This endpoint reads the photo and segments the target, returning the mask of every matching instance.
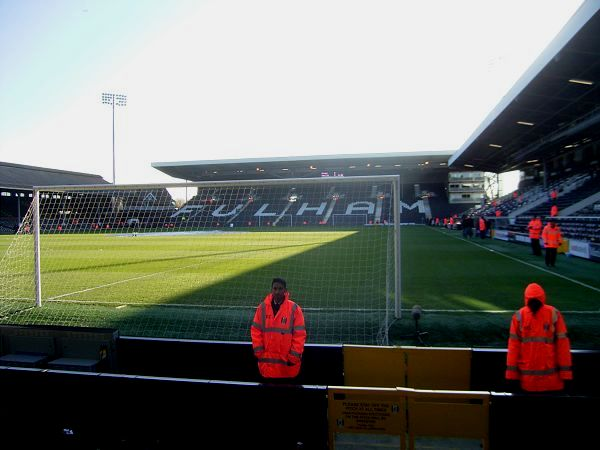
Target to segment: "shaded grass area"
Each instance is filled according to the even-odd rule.
[[[512,313],[498,313],[494,314],[476,313],[437,313],[425,311],[419,323],[419,329],[428,333],[422,337],[426,346],[453,347],[506,348],[508,343],[508,334]],[[600,349],[600,313],[589,315],[571,314],[565,313],[564,317],[567,325],[572,348],[583,349]],[[394,323],[390,330],[390,342],[394,345],[420,345],[415,336],[415,325],[408,310],[403,319]]]
[[[48,302],[41,308],[30,308],[12,314],[9,323],[18,324],[45,325],[49,324],[67,326],[102,327],[119,329],[120,335],[143,337],[164,337],[180,339],[221,340],[228,341],[250,341],[250,326],[255,311],[254,307],[225,309],[219,308],[199,308],[192,306],[142,305],[118,307],[103,305],[89,304],[82,308],[74,308],[71,304]],[[379,313],[367,312],[314,311],[309,309],[304,312],[306,322],[310,324],[309,332],[309,342],[338,343],[352,343],[361,342],[375,344],[381,318]],[[315,337],[315,329],[321,330]]]

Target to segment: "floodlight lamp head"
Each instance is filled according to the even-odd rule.
[[[126,106],[127,100],[127,95],[108,93],[102,93],[102,103],[105,104],[116,106]]]
[[[416,321],[418,321],[421,317],[422,313],[422,309],[421,306],[417,305],[414,305],[411,312],[412,318]]]

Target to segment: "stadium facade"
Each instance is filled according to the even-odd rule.
[[[181,180],[202,181],[361,175],[401,175],[400,199],[406,203],[425,198],[435,197],[439,200],[433,215],[446,216],[464,211],[467,205],[483,205],[482,200],[489,196],[490,184],[497,183],[497,174],[518,170],[522,173],[519,189],[548,185],[575,172],[597,172],[600,168],[600,93],[598,87],[600,68],[598,57],[600,53],[600,5],[596,2],[585,2],[565,26],[461,147],[455,151],[368,153],[363,154],[196,161],[154,162],[154,168]],[[496,174],[496,179],[486,177],[484,173]]]
[[[32,200],[33,186],[65,185],[109,184],[99,175],[38,167],[4,162],[0,162],[0,233],[14,232],[20,223]]]

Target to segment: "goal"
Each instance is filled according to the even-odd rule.
[[[240,341],[249,340],[249,327],[255,308],[269,291],[273,277],[286,278],[291,296],[305,311],[309,343],[388,344],[388,326],[400,313],[400,232],[397,202],[399,176],[373,177],[341,177],[149,185],[110,185],[35,187],[34,200],[20,228],[2,256],[0,271],[0,323],[90,326],[119,328],[121,335]],[[171,194],[186,189],[185,199]]]

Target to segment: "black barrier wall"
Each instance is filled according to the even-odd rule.
[[[506,366],[506,359],[507,349],[473,349],[471,363],[471,389],[501,392],[510,391],[514,386],[510,386],[504,377]],[[598,378],[600,371],[600,351],[594,350],[572,350],[573,380],[567,383],[566,392],[570,394],[579,395],[600,396],[600,385]]]
[[[149,449],[226,448],[297,449],[300,442],[305,449],[325,449],[327,442],[327,409],[326,388],[322,386],[290,386],[199,380],[68,372],[36,369],[0,368],[0,383],[5,393],[0,410],[1,435],[0,448]]]
[[[118,341],[119,373],[132,374],[252,382],[261,381],[256,360],[254,356],[251,343],[239,342],[199,341],[122,337]],[[343,345],[322,345],[306,344],[300,374],[295,380],[297,384],[326,385],[343,385]]]
[[[0,448],[127,449],[226,448],[294,449],[299,448],[321,450],[328,448],[328,421],[327,386],[344,386],[344,347],[340,345],[306,345],[301,376],[294,385],[274,385],[261,383],[250,343],[174,340],[119,337],[116,342],[117,366],[115,373],[79,372],[68,370],[0,366],[0,387],[2,394],[0,413]],[[489,415],[490,447],[494,449],[517,448],[584,448],[596,442],[596,410],[600,408],[600,389],[596,378],[600,368],[600,351],[573,350],[574,379],[565,393],[557,395],[509,393],[504,377],[506,349],[471,349],[471,357],[464,360],[469,369],[470,390],[491,392]],[[425,366],[421,358],[411,357],[406,364],[419,366],[408,371],[418,379]],[[395,370],[393,365],[383,365],[381,370]],[[441,371],[437,376],[447,378],[453,375]],[[445,358],[455,358],[450,348]],[[369,363],[354,360],[354,366]],[[410,352],[419,352],[419,348],[411,348]]]

